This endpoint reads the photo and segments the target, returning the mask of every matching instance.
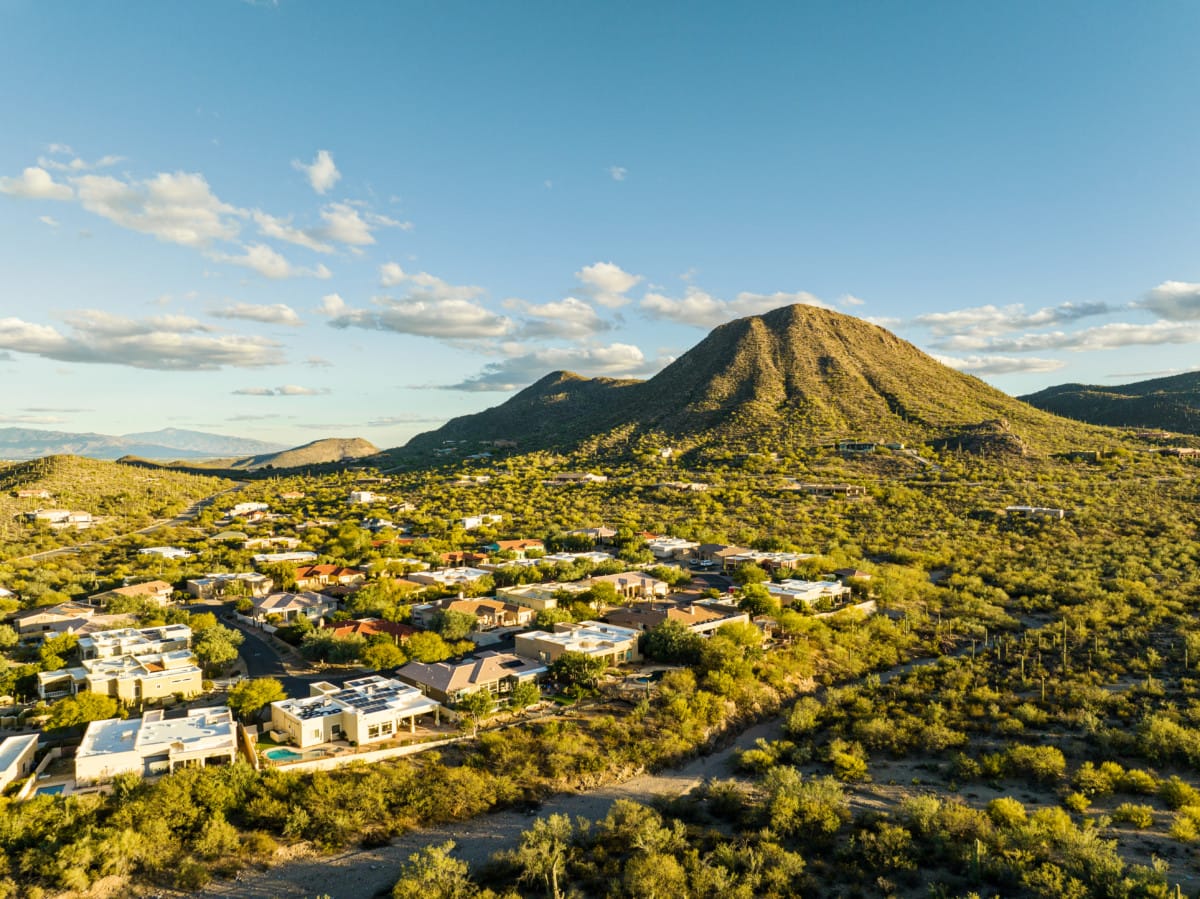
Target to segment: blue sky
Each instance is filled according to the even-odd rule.
[[[211,2],[98,4],[0,0],[0,272],[0,371],[10,388],[0,405],[0,425],[124,433],[174,425],[294,443],[356,434],[388,447],[455,415],[487,407],[553,369],[647,377],[722,321],[792,302],[816,302],[884,324],[925,350],[1014,394],[1065,381],[1116,383],[1200,366],[1200,56],[1194,49],[1200,6],[1186,3],[421,3]]]

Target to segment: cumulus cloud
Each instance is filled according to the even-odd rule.
[[[262,338],[236,335],[212,335],[208,327],[186,316],[158,316],[145,319],[130,319],[95,310],[82,310],[65,318],[70,331],[65,333],[52,326],[30,322],[14,317],[0,318],[0,349],[66,362],[124,365],[144,369],[167,370],[214,370],[226,367],[253,368],[283,363],[284,359],[279,343]]]
[[[1117,322],[1073,332],[1059,331],[1027,334],[1009,338],[1001,337],[990,338],[964,335],[948,338],[938,343],[938,347],[954,351],[969,351],[993,353],[1028,352],[1051,350],[1065,350],[1075,352],[1115,349],[1128,346],[1143,346],[1185,344],[1200,341],[1200,323],[1158,321],[1148,324]]]
[[[237,389],[231,392],[235,395],[250,396],[313,396],[326,394],[330,391],[325,388],[312,388],[295,385],[284,385],[276,387],[249,387]]]
[[[1024,330],[1068,324],[1087,318],[1108,314],[1118,310],[1103,302],[1077,304],[1067,303],[1027,312],[1023,304],[1014,304],[1002,307],[991,305],[925,314],[917,317],[915,323],[926,327],[937,337],[968,335],[980,336],[1001,334]]]
[[[174,172],[158,174],[147,180],[126,182],[110,176],[85,175],[72,179],[83,208],[128,229],[153,235],[160,240],[196,248],[206,248],[216,241],[232,240],[239,232],[238,209],[219,200],[211,190],[204,176],[197,173]]]
[[[683,297],[673,298],[660,293],[650,292],[645,295],[640,304],[641,310],[651,318],[701,327],[712,327],[736,318],[760,314],[786,305],[801,304],[827,308],[833,307],[808,292],[761,294],[741,291],[733,300],[720,299],[695,286],[688,286]]]
[[[934,356],[938,361],[954,369],[978,375],[998,375],[1020,373],[1046,373],[1055,371],[1065,367],[1065,361],[1032,357],[980,356],[960,357]]]
[[[73,198],[74,192],[70,186],[54,181],[49,172],[40,167],[26,167],[19,177],[0,177],[0,193],[27,199],[47,199],[65,201]]]
[[[322,297],[321,303],[314,311],[318,314],[328,316],[337,316],[342,314],[348,310],[348,306],[340,295],[336,293],[332,293]]]
[[[295,310],[285,304],[262,305],[242,303],[235,303],[209,312],[212,316],[224,319],[238,319],[278,325],[295,326],[301,326],[303,322]]]
[[[574,275],[583,286],[583,290],[591,300],[607,307],[619,307],[629,302],[628,291],[643,280],[642,276],[626,272],[612,262],[598,262],[583,268]]]
[[[299,160],[293,160],[292,164],[295,169],[304,173],[314,191],[321,195],[325,194],[342,178],[328,150],[319,150],[312,163],[306,165]]]
[[[613,165],[609,167],[607,170],[611,178],[615,181],[625,181],[628,173],[627,167]]]
[[[1147,293],[1141,306],[1155,312],[1160,318],[1175,322],[1200,320],[1200,283],[1193,283],[1178,281],[1165,281]]]
[[[415,294],[407,298],[376,297],[372,301],[374,309],[362,309],[346,307],[331,317],[329,325],[342,330],[349,327],[447,339],[465,339],[492,338],[503,336],[512,329],[513,323],[509,318],[499,315],[472,301],[460,299],[438,299]]]
[[[548,338],[579,339],[612,329],[612,324],[599,316],[594,308],[585,302],[573,297],[567,297],[562,300],[540,304],[533,304],[517,299],[506,301],[507,308],[522,312],[526,319],[520,327],[520,337],[525,338]]]
[[[614,343],[606,346],[559,348],[545,348],[488,364],[479,373],[453,385],[446,385],[444,389],[474,392],[509,392],[526,386],[552,371],[566,369],[593,376],[626,377],[643,376],[654,372],[669,360],[648,360],[640,348],[631,344]]]
[[[319,279],[329,279],[333,273],[322,264],[312,267],[297,267],[272,248],[262,243],[244,245],[242,254],[210,253],[208,257],[215,261],[222,262],[249,268],[270,279],[282,279],[298,277],[311,277]]]

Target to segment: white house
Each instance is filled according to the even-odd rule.
[[[234,763],[237,750],[236,725],[227,706],[191,710],[185,717],[165,720],[161,709],[148,712],[140,719],[109,719],[90,723],[75,757],[75,776],[78,783],[92,783],[106,781],[121,773],[130,772],[146,777],[161,776],[182,767]]]
[[[640,630],[617,626],[594,621],[586,621],[579,623],[560,623],[555,625],[554,632],[536,631],[516,635],[514,651],[517,655],[551,664],[566,652],[578,652],[601,659],[612,666],[623,662],[640,660],[641,656],[638,647]]]
[[[445,587],[457,587],[472,583],[490,575],[488,571],[472,567],[459,567],[455,568],[446,568],[417,572],[411,572],[405,577],[415,583]]]
[[[188,593],[198,598],[207,599],[223,597],[235,583],[239,590],[252,597],[268,595],[274,586],[272,578],[260,573],[251,572],[249,573],[209,573],[202,577],[187,580],[185,586]]]
[[[350,504],[370,504],[384,501],[387,497],[365,490],[356,490],[350,492],[347,502]]]
[[[785,607],[798,602],[807,605],[812,605],[826,598],[834,605],[838,605],[848,600],[851,594],[851,588],[837,581],[806,581],[794,579],[787,579],[779,583],[768,583],[764,585],[770,595],[778,599]]]
[[[39,734],[9,736],[0,743],[0,791],[2,791],[15,781],[26,777],[34,771],[36,753]]]
[[[310,684],[310,697],[277,701],[271,704],[271,726],[273,730],[286,733],[292,743],[302,748],[343,739],[361,745],[393,738],[404,729],[414,733],[417,719],[422,715],[433,714],[435,724],[440,722],[441,704],[423,695],[420,690],[398,681],[375,675],[345,682],[343,689],[323,681]]]
[[[318,557],[317,553],[310,551],[292,551],[288,552],[268,553],[257,554],[253,558],[254,564],[300,563],[316,561]]]
[[[165,559],[184,559],[191,558],[193,553],[187,550],[181,548],[160,546],[144,548],[139,550],[139,555],[158,555]]]

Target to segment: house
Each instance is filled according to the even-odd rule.
[[[326,622],[322,627],[331,631],[334,638],[343,639],[354,637],[370,638],[381,634],[390,637],[392,641],[398,645],[416,633],[417,629],[403,623],[388,621],[378,617],[338,622]]]
[[[9,619],[19,636],[23,639],[74,632],[97,613],[97,608],[82,602],[73,601],[56,605],[32,609],[17,613]]]
[[[871,580],[872,575],[868,572],[853,568],[841,568],[834,570],[833,575],[842,583],[848,585],[848,581],[858,581],[863,582]]]
[[[671,481],[669,482],[661,482],[655,485],[656,488],[678,490],[684,492],[706,492],[709,488],[709,484],[701,482],[693,482]]]
[[[513,553],[515,558],[526,559],[528,552],[544,553],[545,547],[541,540],[533,539],[519,539],[517,540],[506,540],[496,541],[484,547],[491,553]]]
[[[359,569],[344,567],[332,564],[299,566],[295,572],[296,588],[301,591],[310,591],[329,586],[347,586],[362,583],[366,578],[365,573]]]
[[[562,563],[571,564],[582,561],[595,565],[611,561],[616,557],[608,553],[597,551],[589,552],[562,552],[546,555],[537,560],[539,564],[549,565]]]
[[[269,549],[279,547],[289,550],[295,550],[300,546],[301,542],[299,538],[283,536],[273,536],[271,537],[263,537],[248,539],[243,543],[243,548],[247,550],[258,549]]]
[[[774,572],[783,569],[793,569],[803,562],[816,558],[815,554],[808,553],[776,552],[749,550],[744,552],[725,556],[724,562],[727,569],[731,569],[746,563],[752,563],[770,572]]]
[[[866,442],[847,440],[837,441],[836,448],[839,453],[848,454],[866,454],[875,452],[877,448],[878,444],[871,442]]]
[[[743,553],[752,552],[749,548],[740,546],[716,543],[705,543],[698,546],[693,552],[693,559],[699,562],[710,563],[723,569],[727,568],[726,560],[731,556],[735,556]]]
[[[465,530],[472,530],[492,524],[498,524],[503,520],[503,516],[499,514],[484,514],[477,516],[471,516],[458,520],[458,524]]]
[[[82,660],[113,658],[126,655],[144,655],[190,649],[193,634],[190,627],[179,624],[139,629],[127,628],[100,632],[79,638],[77,647]]]
[[[642,659],[637,645],[641,631],[594,621],[587,621],[579,623],[557,623],[553,632],[535,631],[515,635],[515,653],[526,658],[537,660],[544,664],[551,664],[566,652],[577,652],[601,659],[610,665]]]
[[[694,550],[699,549],[700,543],[670,536],[659,536],[647,541],[646,548],[659,560],[673,560],[689,558]]]
[[[417,688],[421,693],[447,705],[455,704],[469,694],[485,689],[494,696],[502,697],[511,692],[513,687],[520,683],[535,682],[547,672],[545,664],[508,653],[488,651],[481,653],[476,657],[458,662],[442,662],[431,664],[411,662],[396,671],[396,678]]]
[[[7,737],[0,744],[0,792],[11,784],[32,774],[35,768],[35,759],[38,743],[39,734],[28,734]]]
[[[78,783],[106,782],[121,773],[134,773],[147,778],[167,774],[181,767],[233,764],[237,751],[236,725],[227,706],[191,710],[182,718],[165,719],[162,710],[151,710],[139,719],[107,719],[89,724],[75,758],[75,778]]]
[[[154,547],[143,548],[138,551],[139,555],[157,555],[167,560],[192,558],[193,553],[184,549],[173,547],[160,546]]]
[[[585,584],[578,582],[560,583],[556,582],[546,582],[499,588],[495,591],[498,600],[528,608],[536,612],[556,608],[558,604],[558,593],[578,594],[584,592],[589,588]]]
[[[0,587],[0,600],[17,599],[18,597],[16,593],[4,587]]]
[[[202,673],[190,649],[192,632],[186,625],[169,625],[161,627],[140,629],[126,628],[83,635],[79,638],[80,666],[38,673],[38,694],[43,700],[74,694],[86,690],[130,703],[156,700],[175,695],[194,696],[203,692]]]
[[[1004,511],[1008,517],[1021,517],[1029,519],[1053,519],[1060,520],[1066,517],[1066,510],[1059,508],[1053,508],[1029,506],[1007,506]]]
[[[666,596],[670,588],[667,583],[641,571],[629,571],[621,573],[591,577],[584,581],[589,587],[602,583],[610,583],[622,599],[629,600],[661,598]]]
[[[608,476],[594,474],[589,472],[561,472],[543,481],[542,484],[553,486],[595,484],[607,483]]]
[[[137,598],[144,599],[158,606],[167,606],[171,601],[173,593],[173,586],[165,581],[156,580],[124,586],[100,593],[90,597],[89,602],[100,605],[107,605],[113,598]]]
[[[350,492],[347,502],[349,504],[371,504],[385,501],[386,497],[368,490],[355,490]]]
[[[410,572],[406,579],[425,586],[458,587],[472,583],[490,575],[487,571],[471,567],[461,567],[457,568],[443,568],[420,572]]]
[[[244,517],[259,512],[267,512],[270,506],[264,502],[243,502],[235,505],[226,515],[230,518]]]
[[[27,488],[23,489],[16,490],[16,498],[28,498],[47,499],[51,498],[51,494],[49,490],[36,488]]]
[[[667,603],[640,604],[631,608],[613,610],[604,617],[608,623],[644,632],[668,620],[679,622],[696,634],[708,634],[728,623],[749,623],[749,615],[734,609],[689,603]]]
[[[288,491],[279,494],[279,498],[285,500],[296,500],[305,498],[306,494],[300,491]]]
[[[187,579],[185,587],[190,595],[202,599],[222,598],[228,593],[253,597],[264,596],[270,593],[274,586],[273,578],[259,573],[209,573],[200,578]]]
[[[835,606],[847,602],[851,594],[850,588],[836,581],[806,581],[794,579],[788,579],[778,583],[768,583],[764,585],[770,595],[776,598],[786,607],[799,602],[809,607],[826,601]]]
[[[566,532],[566,536],[575,536],[586,537],[593,540],[598,545],[611,544],[617,534],[617,530],[602,526],[596,528],[578,529]]]
[[[866,495],[866,488],[860,485],[842,484],[798,483],[792,482],[785,489],[795,490],[810,495],[821,497],[842,497],[846,498],[861,497]]]
[[[70,527],[81,530],[90,528],[95,522],[91,513],[84,511],[56,509],[39,509],[24,514],[27,521],[44,523],[53,529],[64,529]]]
[[[469,551],[452,551],[439,554],[439,559],[443,568],[457,568],[474,566],[487,561],[488,554]]]
[[[452,600],[445,607],[447,611],[459,612],[475,616],[477,623],[476,630],[487,630],[499,627],[518,627],[530,624],[535,616],[534,610],[524,606],[504,602],[497,599],[479,598],[481,599],[470,599]]]
[[[271,704],[271,729],[287,734],[291,743],[301,748],[342,740],[361,745],[390,739],[400,734],[406,726],[410,733],[415,732],[416,720],[423,715],[433,714],[435,724],[440,722],[441,703],[425,696],[416,688],[400,681],[376,676],[347,681],[342,689],[323,681],[310,684],[310,697],[277,701]]]
[[[269,616],[278,616],[285,623],[290,623],[300,616],[316,621],[331,613],[337,609],[338,601],[314,592],[293,593],[289,592],[279,592],[253,599],[253,610],[250,616],[259,623],[265,623]]]
[[[81,662],[81,666],[39,673],[37,679],[39,696],[44,700],[75,694],[83,690],[115,698],[127,704],[160,700],[173,696],[192,697],[203,693],[202,672],[190,650],[183,649],[174,651],[91,659]]]
[[[290,552],[268,553],[258,554],[253,557],[253,562],[257,565],[268,564],[313,562],[317,560],[319,554],[309,551],[288,551]]]

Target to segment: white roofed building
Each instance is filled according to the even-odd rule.
[[[108,781],[118,774],[129,772],[146,777],[157,777],[171,772],[180,767],[234,763],[237,750],[236,725],[227,706],[191,710],[185,717],[165,719],[162,710],[149,711],[140,719],[109,719],[90,723],[75,757],[75,778],[80,784]]]

